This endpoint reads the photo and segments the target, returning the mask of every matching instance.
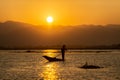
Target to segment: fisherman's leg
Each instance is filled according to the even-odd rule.
[[[64,61],[65,60],[64,57],[64,52],[62,55],[62,60]]]

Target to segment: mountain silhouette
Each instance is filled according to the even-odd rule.
[[[45,26],[38,26],[30,24],[19,22],[11,21],[7,21],[3,23],[0,23],[0,47],[20,47],[38,46],[43,45],[41,46],[48,45],[46,46],[55,45],[59,45],[63,44],[70,45],[77,45],[77,46],[81,45],[85,46],[83,45],[104,45],[119,44],[120,42],[120,25],[115,24],[101,25],[87,25],[69,26],[54,26],[50,29],[46,29],[48,28]]]

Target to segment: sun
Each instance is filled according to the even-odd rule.
[[[53,17],[52,16],[48,16],[46,19],[46,20],[48,23],[52,23],[53,21]]]

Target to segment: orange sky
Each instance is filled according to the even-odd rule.
[[[0,0],[0,21],[4,21],[11,20],[24,22],[34,24],[40,25],[44,25],[47,24],[46,21],[46,17],[49,16],[53,16],[54,18],[54,25],[71,25],[88,24],[120,24],[120,0]]]

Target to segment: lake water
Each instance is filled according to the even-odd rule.
[[[70,50],[66,52],[66,55],[65,62],[59,61],[61,62],[49,62],[44,58],[41,56],[45,55],[49,56],[54,57],[57,56],[58,58],[61,58],[61,56],[58,56],[57,55],[61,54],[59,50],[34,50],[31,52],[26,52],[26,50],[0,50],[0,80],[120,80],[120,50]],[[105,68],[95,69],[83,69],[78,67],[80,67],[86,63],[93,65],[97,65]]]

